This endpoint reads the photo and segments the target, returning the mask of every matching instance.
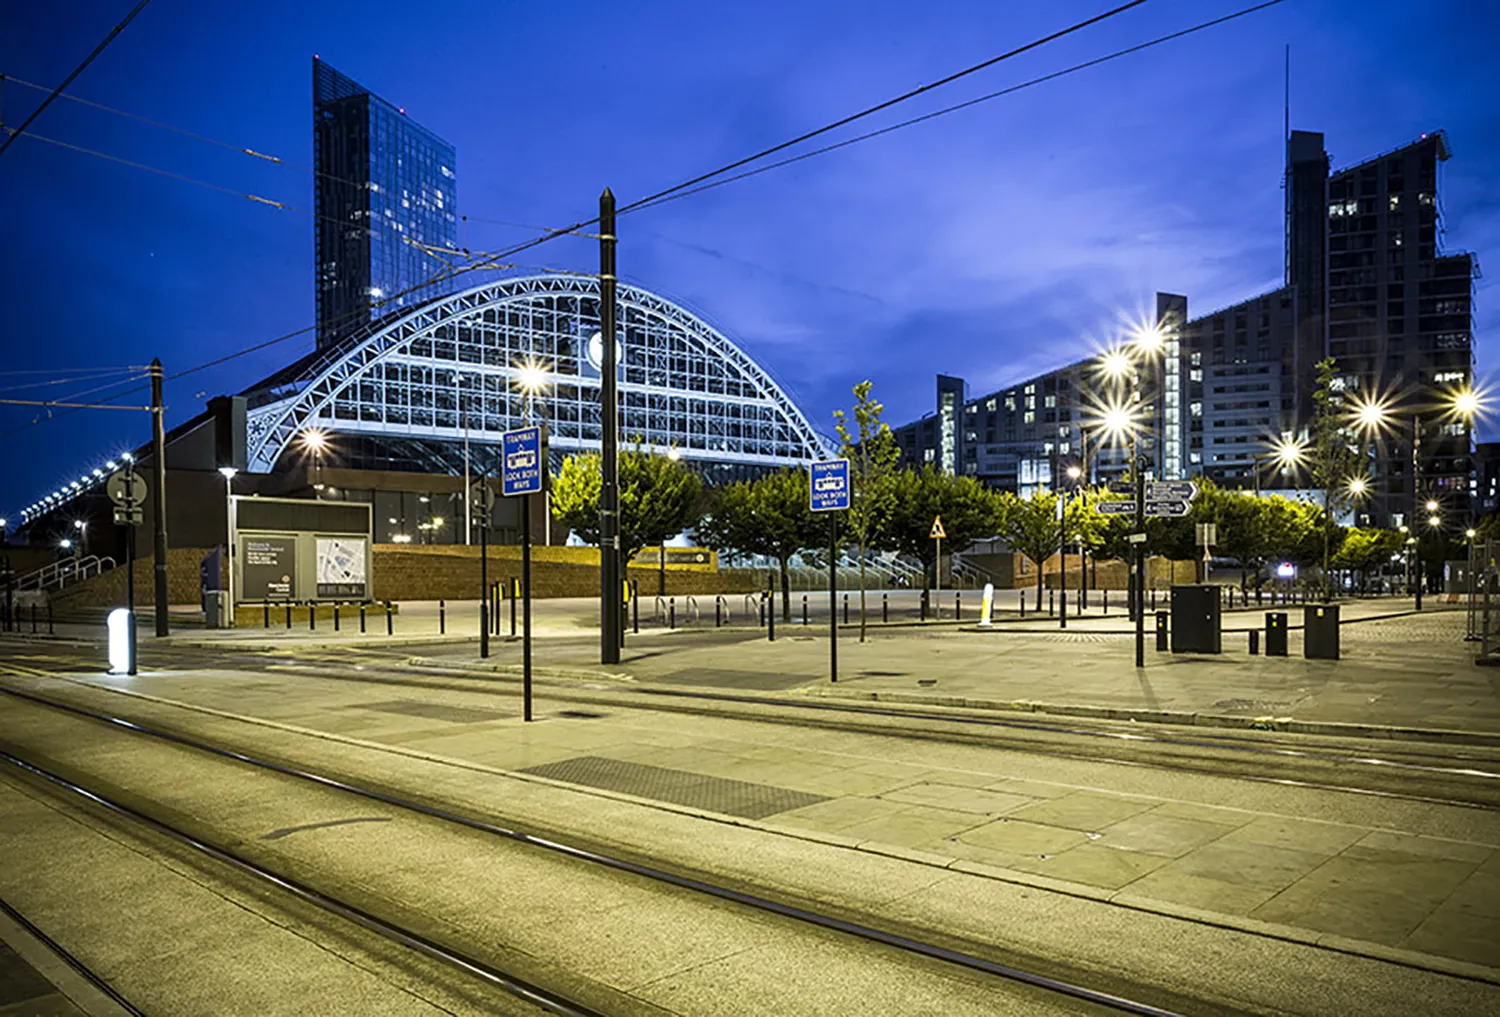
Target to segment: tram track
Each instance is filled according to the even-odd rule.
[[[894,929],[868,924],[844,915],[766,896],[603,851],[548,834],[522,830],[492,820],[205,742],[200,739],[14,689],[0,689],[8,696],[122,732],[357,798],[642,880],[872,944],[1083,1004],[1086,1012],[1108,1012],[1170,1017],[1186,1013],[1232,1014],[1241,1011],[1216,1004],[1181,1010],[1170,992],[1156,992],[1159,1001],[1145,1001],[958,947],[926,941]],[[267,865],[205,835],[183,829],[180,823],[156,814],[14,752],[10,743],[0,750],[0,761],[77,798],[137,823],[266,884],[425,955],[555,1014],[592,1015],[604,1012],[498,967],[482,956],[436,939]]]

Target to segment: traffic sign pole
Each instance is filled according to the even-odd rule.
[[[491,507],[484,498],[481,498],[480,510],[481,514],[480,526],[481,530],[481,588],[479,620],[480,626],[480,659],[487,659],[490,654],[489,633],[487,563],[487,539],[489,524],[492,516]],[[480,484],[486,496],[490,493],[485,480],[485,473],[480,474]],[[473,500],[471,491],[470,501],[472,505]]]
[[[812,512],[836,512],[849,510],[851,503],[851,477],[848,459],[830,461],[811,463],[809,469],[809,506]],[[837,582],[838,516],[834,515],[830,521],[829,592],[828,597],[830,620],[830,681],[836,683],[838,679],[837,648],[837,613],[835,608]],[[774,598],[768,602],[768,623],[774,633]]]

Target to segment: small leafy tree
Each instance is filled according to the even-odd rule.
[[[937,541],[929,537],[934,519],[941,517],[945,532],[944,547],[952,553],[961,553],[977,539],[999,535],[1002,523],[1000,501],[996,494],[973,478],[948,475],[929,463],[920,470],[900,470],[889,475],[886,482],[889,486],[882,529],[882,543],[893,550],[915,556],[922,561],[925,574],[942,566],[937,560]]]
[[[704,497],[701,479],[684,463],[669,456],[649,453],[639,446],[619,451],[619,532],[621,551],[627,563],[645,546],[660,543],[698,522]],[[554,516],[588,542],[597,544],[600,537],[601,458],[597,452],[566,457],[552,483],[552,505]]]
[[[1003,534],[1013,550],[1021,552],[1038,566],[1037,589],[1039,606],[1044,584],[1044,570],[1046,561],[1063,547],[1064,525],[1059,519],[1058,506],[1061,495],[1047,490],[1040,490],[1027,500],[1008,493],[1001,495]],[[1094,511],[1085,499],[1069,497],[1065,506],[1067,535],[1087,532],[1090,514]]]
[[[789,623],[791,618],[788,559],[818,541],[827,544],[826,524],[810,509],[808,472],[804,469],[790,468],[751,481],[732,484],[714,491],[709,504],[709,513],[698,526],[699,537],[711,547],[767,556],[776,560],[780,577],[783,619]]]
[[[844,410],[834,410],[835,425],[840,440],[841,454],[850,460],[851,488],[851,508],[846,512],[845,529],[857,544],[859,551],[860,581],[860,641],[866,640],[867,624],[866,587],[866,557],[868,549],[877,542],[889,494],[889,485],[884,482],[895,468],[900,452],[890,427],[881,420],[883,405],[871,397],[872,382],[865,380],[854,386],[853,428]]]

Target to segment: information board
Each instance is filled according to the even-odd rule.
[[[367,597],[368,570],[368,545],[363,538],[333,537],[318,537],[316,541],[315,561],[317,597],[363,599]]]
[[[245,536],[240,539],[241,584],[237,595],[242,600],[290,600],[295,598],[296,550],[297,539],[294,535],[282,536]]]

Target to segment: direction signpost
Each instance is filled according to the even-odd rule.
[[[851,488],[850,465],[847,459],[811,463],[810,468],[810,509],[815,512],[828,512],[847,511],[851,506]],[[829,596],[828,600],[830,623],[830,681],[836,684],[838,675],[837,654],[837,614],[835,608],[837,588],[837,516],[830,518]]]
[[[135,549],[135,527],[143,523],[142,506],[146,498],[147,488],[143,477],[128,466],[111,475],[106,482],[106,493],[114,505],[114,523],[126,527],[127,599],[127,661],[126,674],[137,675],[134,569]]]
[[[545,429],[538,425],[505,432],[502,437],[502,496],[521,498],[523,629],[523,720],[532,721],[532,660],[530,554],[530,497],[545,490],[547,478],[547,446]],[[601,546],[601,555],[607,550]]]
[[[941,609],[941,542],[946,535],[940,516],[935,516],[928,538],[936,540],[934,577],[935,591],[935,616],[940,617]],[[925,621],[925,609],[922,616]]]

